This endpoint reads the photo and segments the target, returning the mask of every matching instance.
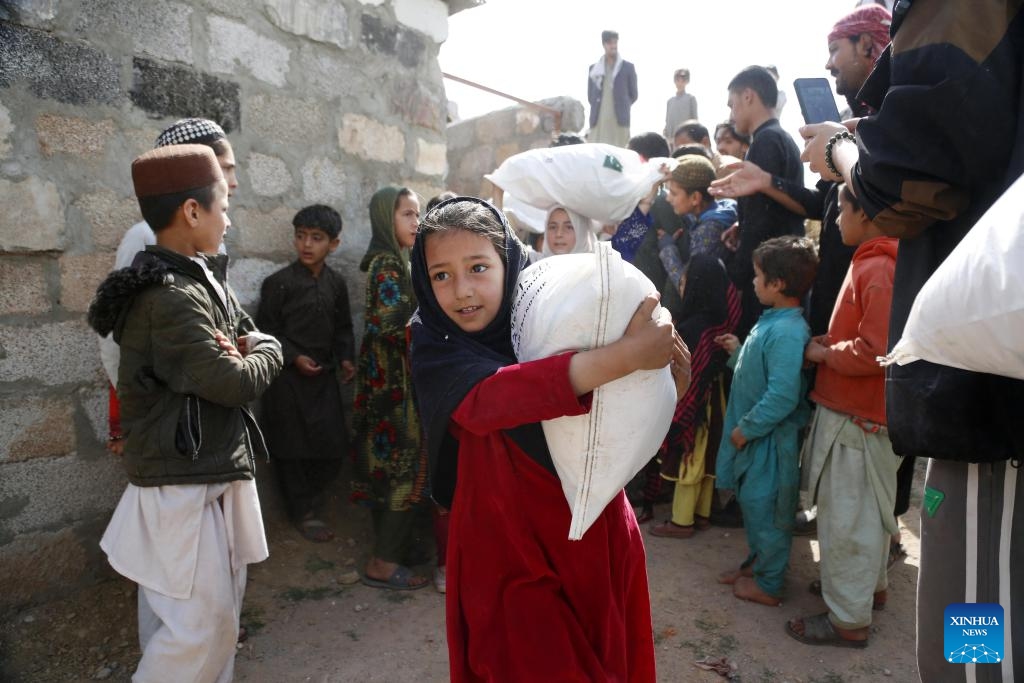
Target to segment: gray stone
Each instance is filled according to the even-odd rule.
[[[427,35],[436,43],[441,44],[448,38],[448,5],[441,0],[393,0],[393,6],[396,18],[398,22]]]
[[[494,148],[488,145],[479,145],[469,150],[462,158],[459,163],[455,178],[463,184],[469,194],[474,194],[480,180],[484,174],[489,173],[495,169],[494,162]]]
[[[505,142],[516,136],[516,117],[519,107],[513,107],[488,114],[475,119],[477,135],[478,140],[485,143]]]
[[[0,177],[0,204],[4,212],[5,229],[0,232],[0,252],[43,251],[63,249],[65,235],[64,226],[65,220],[63,207],[55,184],[33,176],[21,182],[10,182]]]
[[[327,125],[327,117],[323,103],[317,100],[309,99],[304,100],[288,97],[259,94],[245,101],[244,119],[247,132],[255,139],[281,144],[302,144],[304,149],[308,149],[311,141],[326,139],[330,133]]]
[[[143,2],[125,2],[121,0],[89,0],[78,14],[74,26],[77,33],[90,39],[105,38],[113,43],[123,40],[129,42],[134,48],[134,52],[148,54],[160,59],[191,64],[194,60],[192,45],[191,17],[193,10],[188,5],[170,0],[147,0]]]
[[[0,88],[9,87],[24,82],[34,96],[76,105],[99,104],[116,104],[123,96],[120,83],[120,68],[118,62],[100,51],[85,45],[68,43],[42,32],[8,23],[0,23]]]
[[[445,126],[445,116],[442,95],[429,92],[415,82],[400,81],[393,83],[391,102],[393,111],[409,124],[441,132]]]
[[[51,29],[57,13],[57,7],[59,0],[10,0],[0,4],[0,21],[4,21],[45,30]]]
[[[334,0],[264,0],[263,5],[264,12],[271,22],[283,30],[298,35],[306,36],[320,42],[330,43],[346,49],[351,43],[348,24],[348,17],[344,6]]]
[[[242,23],[216,16],[209,16],[207,20],[210,44],[217,47],[210,53],[210,63],[213,70],[228,73],[236,73],[240,70],[247,71],[257,79],[279,86],[285,86],[289,65],[289,49],[282,44],[258,33]]]
[[[291,259],[278,262],[255,258],[242,258],[231,262],[229,274],[231,285],[242,305],[246,307],[255,307],[259,301],[260,288],[264,279],[286,265]]]
[[[123,489],[124,474],[120,461],[115,458],[85,459],[76,455],[52,458],[37,458],[2,465],[4,474],[0,479],[0,500],[14,496],[27,496],[29,502],[16,514],[0,521],[0,527],[16,534],[63,526],[71,514],[80,519],[86,516],[106,512],[113,509]],[[60,501],[60,505],[53,505],[54,501]]]
[[[48,157],[60,152],[84,158],[93,159],[102,156],[107,141],[113,136],[115,129],[114,122],[109,119],[94,121],[77,117],[69,117],[53,114],[42,114],[36,120],[36,131],[38,138],[40,151]]]
[[[82,313],[86,312],[97,288],[113,267],[115,258],[108,251],[60,256],[60,298],[58,302],[65,310]]]
[[[246,256],[265,255],[288,257],[294,255],[292,219],[296,211],[286,207],[278,207],[269,212],[256,209],[240,209],[232,212],[232,227],[229,233],[236,233],[233,238],[240,246],[242,251]]]
[[[447,149],[445,143],[434,143],[421,139],[417,139],[417,155],[415,168],[417,172],[426,175],[433,175],[442,176],[446,173],[447,167],[447,159],[446,155]]]
[[[101,380],[102,374],[99,358],[97,335],[87,327],[83,319],[53,323],[37,323],[22,325],[0,325],[0,346],[5,352],[0,359],[0,376],[6,381],[33,380],[48,385],[87,383]]]
[[[88,419],[93,435],[98,443],[105,444],[109,433],[109,386],[105,379],[102,384],[91,385],[80,388],[77,393],[78,404]]]
[[[346,195],[345,190],[346,177],[343,168],[328,158],[312,158],[306,162],[302,169],[303,187],[303,196],[305,200],[312,202],[320,202],[329,204],[344,199]]]
[[[140,108],[159,117],[178,117],[195,116],[208,118],[217,122],[229,133],[239,128],[241,118],[238,84],[187,67],[167,65],[137,56],[133,61],[133,72],[130,96],[133,103]]]
[[[19,395],[16,399],[0,400],[0,464],[44,457],[66,456],[75,450],[75,441],[72,405],[66,397],[48,397]]]
[[[357,62],[346,54],[324,44],[306,43],[297,52],[293,52],[293,57],[297,56],[296,72],[303,74],[308,91],[317,93],[325,99],[334,96],[339,96],[345,99],[352,98],[366,99],[371,101],[379,99],[380,95],[368,75]]]
[[[476,119],[470,119],[451,124],[447,127],[446,132],[447,146],[449,150],[462,150],[471,146],[476,142]]]
[[[42,314],[48,312],[50,308],[44,261],[40,259],[21,258],[13,256],[2,256],[0,260],[0,315],[23,314]]]
[[[72,205],[83,214],[86,223],[90,229],[92,244],[95,249],[110,251],[116,250],[125,232],[141,218],[137,201],[132,198],[123,198],[108,189],[98,192],[79,196]]]
[[[10,139],[15,130],[14,126],[11,120],[9,111],[0,103],[0,158],[8,156],[11,151]]]
[[[248,163],[243,168],[244,173],[248,175],[253,192],[261,196],[275,196],[283,193],[290,189],[292,184],[292,177],[284,161],[277,157],[252,152],[248,159]]]
[[[341,127],[338,132],[339,146],[348,153],[364,159],[390,163],[403,161],[405,156],[405,137],[398,127],[385,125],[363,115],[347,112],[343,117]]]
[[[424,58],[425,46],[423,39],[415,32],[399,27],[385,24],[383,20],[371,14],[362,14],[361,19],[361,41],[371,51],[397,57],[402,65],[408,68],[412,68],[418,66]]]

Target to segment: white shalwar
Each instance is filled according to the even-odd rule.
[[[143,656],[132,679],[134,683],[177,683],[183,681],[202,683],[226,683],[232,680],[235,649],[248,565],[269,557],[255,481],[249,479],[225,483],[139,487],[129,483],[99,544],[115,570],[138,584],[139,636]]]

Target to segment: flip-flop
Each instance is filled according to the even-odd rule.
[[[334,533],[329,529],[325,523],[317,519],[307,519],[298,523],[297,527],[301,535],[306,539],[312,542],[319,543],[329,542],[335,538]]]
[[[425,581],[419,584],[411,584],[410,581],[414,576],[411,570],[407,567],[399,565],[387,580],[374,579],[363,574],[360,575],[360,582],[367,586],[382,589],[400,591],[417,590],[425,587],[431,582]]]
[[[887,590],[883,590],[873,593],[873,600],[872,609],[875,611],[884,611],[887,600]],[[822,584],[820,579],[815,579],[809,584],[808,589],[811,594],[820,597],[822,596]]]
[[[861,649],[866,648],[868,644],[868,639],[860,640],[853,640],[842,637],[831,622],[826,611],[826,613],[798,618],[804,623],[804,634],[797,633],[791,625],[793,620],[787,621],[785,625],[786,633],[796,640],[805,644],[818,646],[823,645]]]

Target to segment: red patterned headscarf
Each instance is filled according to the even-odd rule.
[[[838,39],[847,38],[867,34],[871,36],[878,49],[874,52],[876,61],[890,41],[889,31],[891,23],[891,14],[885,7],[878,5],[864,5],[854,10],[836,22],[828,36],[828,44]]]

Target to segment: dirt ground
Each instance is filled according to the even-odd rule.
[[[431,587],[415,592],[393,593],[342,582],[363,560],[369,541],[369,514],[346,502],[347,482],[340,482],[327,519],[338,535],[334,542],[311,544],[285,523],[270,481],[261,484],[271,549],[270,560],[251,567],[243,620],[251,636],[238,649],[235,680],[273,683],[290,681],[420,683],[447,680],[447,652],[444,630],[444,598]],[[903,542],[909,555],[890,571],[889,604],[877,615],[868,649],[859,650],[806,646],[786,636],[782,627],[788,618],[825,611],[822,601],[807,592],[807,584],[816,577],[817,542],[813,536],[794,538],[786,599],[780,608],[740,602],[714,580],[718,572],[737,565],[746,554],[743,529],[713,528],[685,541],[645,536],[660,682],[723,681],[721,676],[695,668],[694,661],[704,657],[726,657],[735,665],[736,679],[748,683],[849,683],[875,681],[916,682],[914,603],[919,552],[918,515],[924,463],[919,463],[911,512],[902,520]],[[134,584],[116,577],[61,601],[38,605],[8,616],[0,627],[0,680],[16,683],[105,680],[128,681],[138,657]],[[668,517],[668,505],[658,508],[659,517]],[[423,537],[429,536],[429,524],[423,524]]]

